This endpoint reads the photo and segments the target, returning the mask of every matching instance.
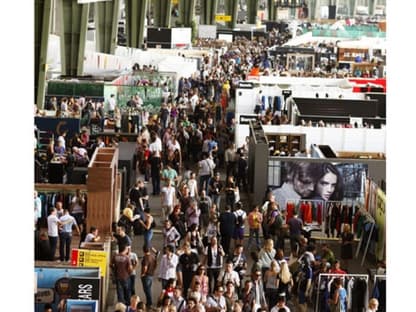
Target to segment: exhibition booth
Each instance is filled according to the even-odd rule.
[[[384,152],[371,152],[358,147],[352,148],[359,137],[351,136],[344,144],[351,144],[351,149],[337,146],[334,142],[345,134],[339,132],[331,133],[334,143],[321,144],[305,142],[309,134],[300,133],[287,128],[271,132],[269,127],[250,121],[250,136],[248,164],[248,182],[253,197],[251,202],[258,203],[263,202],[266,192],[271,190],[275,195],[280,208],[286,210],[290,216],[296,210],[307,225],[307,230],[320,232],[319,237],[333,238],[340,233],[340,224],[345,223],[353,223],[354,216],[358,219],[361,215],[371,222],[363,233],[363,238],[359,234],[360,241],[356,257],[360,256],[365,257],[371,254],[376,260],[385,259],[385,197],[386,173],[386,161]],[[310,178],[316,184],[323,176],[319,175],[323,168],[333,168],[336,184],[330,196],[326,197],[320,193],[316,185],[309,193],[297,194],[287,190],[293,171],[296,166],[304,167],[309,166]],[[308,151],[294,155],[281,153],[276,155],[273,151],[277,149],[286,150],[290,148],[294,151],[303,150]],[[377,231],[381,239],[377,242],[373,241],[372,231]],[[331,217],[336,218],[342,218],[335,223],[330,221]],[[368,138],[368,142],[373,141],[373,135]],[[347,130],[363,130],[361,129],[343,129]],[[381,140],[385,145],[385,137]],[[354,231],[358,232],[357,226]]]
[[[111,241],[112,223],[119,218],[120,213],[122,174],[118,171],[119,153],[118,148],[97,148],[88,166],[88,178],[85,184],[67,184],[35,183],[35,188],[41,201],[41,217],[38,223],[40,229],[35,231],[35,311],[41,312],[46,303],[51,304],[55,311],[64,298],[67,302],[66,311],[73,311],[82,304],[77,300],[88,300],[81,302],[91,307],[91,311],[103,311],[105,307],[108,289],[111,282],[108,268],[111,256]],[[50,260],[51,256],[47,251],[43,232],[47,227],[48,209],[54,206],[57,201],[61,201],[64,208],[69,208],[75,195],[79,197],[81,193],[86,203],[84,210],[86,221],[85,228],[88,229],[92,226],[97,227],[102,238],[100,242],[80,244],[79,248],[71,248],[71,262],[67,264],[43,265],[43,261]]]
[[[345,79],[308,78],[280,77],[268,77],[260,76],[258,80],[240,82],[236,90],[235,109],[235,118],[236,122],[235,139],[236,146],[241,146],[249,134],[248,120],[257,120],[259,115],[263,116],[267,109],[278,115],[286,114],[289,120],[290,125],[281,125],[287,127],[294,127],[299,125],[302,119],[314,126],[321,120],[326,124],[328,128],[302,127],[294,131],[304,133],[310,133],[308,136],[319,142],[314,142],[308,139],[308,146],[312,143],[324,144],[328,136],[323,134],[332,130],[344,133],[342,137],[348,138],[349,136],[362,137],[355,144],[366,151],[385,152],[385,133],[384,126],[386,122],[386,110],[385,93],[371,92],[353,92],[355,83]],[[382,137],[382,140],[376,139],[374,144],[367,150],[365,144],[372,144],[367,141],[368,134],[377,138]],[[344,127],[354,127],[356,122],[360,129],[349,129]],[[365,122],[369,128],[361,129]],[[374,130],[369,126],[373,124]]]

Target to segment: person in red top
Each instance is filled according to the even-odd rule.
[[[341,269],[340,266],[340,262],[341,261],[337,260],[333,263],[331,270],[330,268],[329,273],[338,274],[347,274],[347,272]]]

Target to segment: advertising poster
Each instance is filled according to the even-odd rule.
[[[77,249],[72,249],[71,258],[71,265],[81,267],[100,267],[101,277],[105,277],[107,269],[108,262],[107,257],[108,259],[108,253],[104,251],[97,250]]]
[[[37,291],[35,295],[35,312],[43,312],[45,303],[51,304],[54,311],[56,311],[60,303],[62,305],[68,299],[72,299],[71,280],[73,278],[89,278],[88,282],[96,278],[99,283],[100,277],[98,268],[74,268],[64,267],[60,268],[52,267],[35,267],[35,271],[37,278]],[[86,295],[90,295],[90,292],[86,291]],[[95,290],[91,293],[94,294]]]
[[[100,279],[98,278],[78,277],[74,277],[70,279],[70,284],[71,298],[79,300],[100,300]]]
[[[386,220],[386,197],[384,192],[379,188],[377,190],[377,200],[375,216],[375,220],[379,231],[378,234],[378,238],[376,250],[376,254],[377,260],[384,260],[385,258],[386,235],[386,230],[385,226]]]
[[[281,161],[280,170],[274,170],[279,176],[275,177],[274,181],[279,181],[280,185],[275,185],[273,192],[281,208],[285,209],[287,201],[311,200],[327,202],[328,201],[345,201],[352,202],[356,200],[363,200],[365,193],[365,183],[368,172],[368,165],[357,163],[333,163],[325,162],[289,161],[287,162]]]
[[[99,311],[98,306],[99,308],[99,304],[98,301],[94,300],[80,300],[69,299],[66,303],[66,312],[97,312]]]

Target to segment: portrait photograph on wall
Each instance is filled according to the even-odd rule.
[[[280,175],[273,180],[280,184],[271,186],[276,197],[284,206],[287,200],[297,200],[304,199],[328,201],[340,201],[349,199],[354,200],[363,198],[366,178],[368,174],[368,165],[359,163],[342,163],[295,161],[287,161],[289,162],[280,161],[280,170],[274,170],[274,173]]]

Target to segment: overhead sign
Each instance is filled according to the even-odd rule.
[[[231,15],[216,15],[215,17],[215,21],[218,22],[231,22],[232,20],[232,19]]]
[[[254,86],[252,82],[242,81],[240,81],[238,85],[238,88],[245,89],[253,89]]]
[[[257,115],[240,115],[239,118],[239,124],[244,124],[248,125],[250,121],[255,122],[257,121]]]
[[[105,277],[107,268],[107,261],[108,253],[105,251],[96,250],[78,249],[72,249],[71,262],[71,266],[86,267],[100,267],[100,276]]]

